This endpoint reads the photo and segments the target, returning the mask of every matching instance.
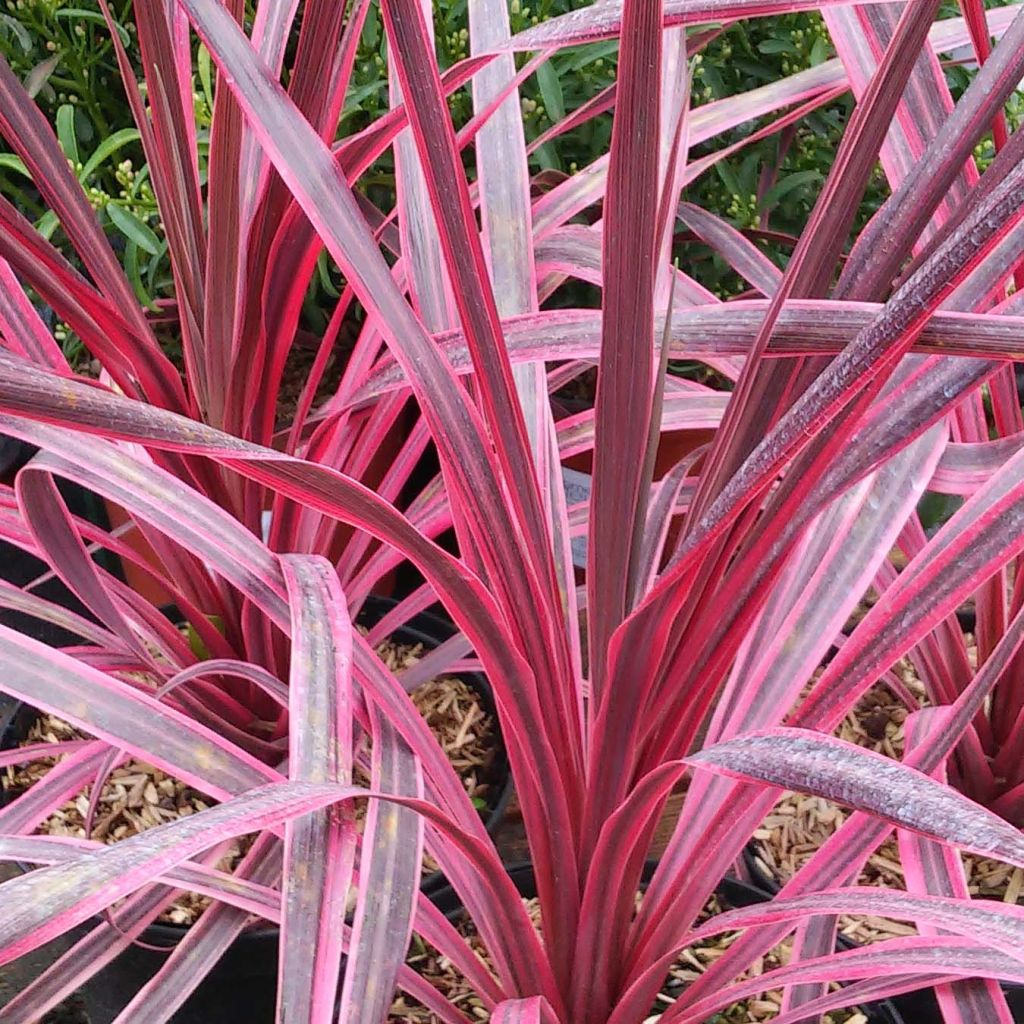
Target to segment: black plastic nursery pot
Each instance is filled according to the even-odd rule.
[[[507,755],[501,735],[496,705],[492,689],[485,675],[473,672],[443,673],[461,679],[478,695],[482,709],[491,717],[496,732],[497,742],[494,759],[488,767],[483,781],[488,785],[489,800],[482,813],[487,831],[493,835],[503,822],[512,796],[513,786]],[[432,650],[456,633],[456,628],[450,621],[429,612],[423,612],[413,617],[404,625],[391,633],[391,638],[401,644],[413,645],[422,644],[425,650]],[[365,601],[357,622],[365,626],[378,621],[399,603],[390,597],[371,596]],[[423,879],[421,889],[429,894],[445,886],[446,880],[440,871]]]
[[[35,450],[32,446],[16,438],[5,435],[0,435],[0,481],[4,481],[33,456]]]
[[[277,980],[278,928],[257,926],[242,932],[171,1020],[176,1024],[273,1024],[275,1013]],[[138,944],[129,945],[113,962],[84,984],[80,992],[90,1024],[108,1024],[165,963],[168,954],[187,932],[183,927],[156,922],[145,929]],[[433,649],[454,633],[454,627],[437,616],[422,614],[390,635],[398,642]],[[486,809],[486,826],[491,832],[500,825],[512,793],[507,758],[501,742],[487,779],[494,797]],[[0,699],[0,749],[12,749],[25,739],[38,713],[26,704]],[[456,673],[476,691],[485,710],[497,720],[493,695],[485,677],[477,673]],[[377,621],[396,604],[392,600],[373,597],[365,603],[359,620],[365,625]],[[424,878],[421,887],[427,895],[445,886],[443,874],[437,872]],[[10,798],[0,782],[0,806]],[[163,609],[169,617],[176,618],[174,609]]]
[[[892,997],[888,1002],[895,1012],[895,1021],[907,1024],[946,1024],[933,989],[927,988]],[[745,866],[756,886],[766,892],[775,895],[781,888],[778,880],[765,871],[758,856],[756,844],[749,844],[744,853]],[[1018,1024],[1024,1024],[1024,986],[1008,983],[1001,984],[1014,1021]],[[841,934],[836,941],[840,949],[855,949],[859,944]]]
[[[242,933],[226,951],[171,1020],[175,1024],[272,1024],[275,1019],[279,938],[277,928],[253,928]],[[140,938],[155,950],[132,944],[114,961],[85,984],[81,993],[90,1024],[109,1024],[164,964],[169,953],[182,938],[183,928],[155,923],[147,928]]]
[[[765,902],[771,898],[769,894],[761,890],[757,886],[737,878],[725,877],[717,890],[720,898],[732,908],[749,906]],[[538,896],[532,863],[522,862],[506,865],[506,871],[522,897],[528,899]],[[431,896],[432,903],[450,920],[457,920],[464,911],[461,899],[451,885],[446,885]],[[658,865],[658,861],[650,860],[645,863],[642,874],[641,890],[645,889]]]
[[[46,563],[26,553],[15,545],[0,540],[0,579],[17,587],[26,585],[47,572],[49,567]],[[79,643],[81,638],[56,626],[8,609],[0,608],[0,623],[54,647],[66,646]],[[104,528],[109,526],[104,503],[96,494],[68,481],[58,479],[57,486],[72,514]],[[9,482],[16,471],[29,461],[36,448],[0,434],[0,481]],[[87,610],[59,579],[52,578],[33,589],[33,593],[80,615],[92,618]],[[109,552],[103,551],[96,556],[97,563],[116,575],[121,576],[120,560]]]
[[[739,908],[766,902],[772,898],[772,893],[741,879],[728,876],[723,878],[716,890],[719,900],[729,908]],[[919,1018],[911,1016],[903,1017],[890,1000],[859,1007],[871,1024],[918,1024]],[[523,898],[533,898],[538,894],[532,864],[522,863],[508,866],[506,870]],[[451,922],[456,923],[465,912],[460,898],[453,888],[446,886],[431,896],[432,901]],[[647,861],[644,866],[640,889],[645,889],[657,867],[657,861]]]
[[[274,926],[247,930],[229,948],[174,1017],[173,1024],[231,1024],[245,1022],[253,1024],[272,1024],[275,1012],[278,944],[278,930]],[[89,1024],[108,1024],[165,963],[168,954],[186,933],[184,929],[170,924],[156,923],[147,927],[139,938],[146,946],[134,944],[125,949],[112,963],[92,977],[77,994],[83,1003]],[[10,749],[23,740],[36,717],[36,712],[26,705],[7,701],[0,709],[0,749]],[[0,805],[11,796],[0,787]]]

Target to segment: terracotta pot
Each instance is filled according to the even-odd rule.
[[[174,603],[174,597],[131,561],[121,560],[121,572],[126,583],[137,593],[156,608]],[[137,526],[133,526],[122,534],[120,539],[142,559],[157,567],[160,563],[158,557]],[[107,517],[113,530],[133,522],[133,519],[115,502],[104,502]]]

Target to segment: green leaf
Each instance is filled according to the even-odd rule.
[[[23,84],[29,98],[35,98],[60,63],[61,56],[58,52],[32,68],[25,77]]]
[[[556,148],[549,142],[538,147],[533,154],[541,168],[547,170],[560,170],[562,169]]]
[[[539,67],[537,71],[537,79],[544,105],[550,120],[554,123],[564,120],[565,114],[564,98],[558,74],[549,61]]]
[[[36,224],[36,229],[41,236],[49,241],[59,225],[57,214],[50,210],[43,215]]]
[[[124,258],[124,267],[126,275],[131,283],[137,297],[142,305],[152,309],[155,305],[141,278],[139,263],[139,247],[134,241],[128,241],[125,247]]]
[[[831,49],[827,40],[820,36],[815,39],[809,57],[810,66],[816,66],[822,63],[829,58]]]
[[[951,518],[954,513],[962,506],[964,500],[961,496],[930,492],[926,492],[919,502],[917,510],[922,524],[929,535]]]
[[[321,250],[317,260],[316,267],[321,287],[326,294],[333,298],[339,298],[341,293],[336,288],[331,280],[328,263],[328,255],[326,250]]]
[[[134,242],[144,251],[154,256],[159,252],[160,246],[159,240],[153,231],[132,212],[112,202],[106,205],[106,212],[111,221],[127,239]]]
[[[80,163],[75,126],[75,107],[70,104],[62,104],[56,112],[56,131],[60,145],[66,157],[76,166]]]
[[[712,90],[712,94],[714,98],[720,98],[729,94],[729,87],[727,87],[718,69],[709,63],[705,62],[701,66],[703,70],[703,83]]]
[[[106,28],[106,21],[99,11],[76,8],[64,8],[54,12],[55,17],[89,21]],[[125,48],[131,47],[131,37],[124,27],[115,22],[115,27]]]
[[[740,182],[732,168],[726,161],[719,161],[714,166],[716,172],[731,195],[742,196],[745,190],[741,186]]]
[[[93,125],[86,112],[82,107],[75,105],[75,134],[80,143],[88,144],[92,142],[95,136],[95,131]]]
[[[211,655],[205,643],[200,636],[191,623],[187,623],[186,632],[190,648],[195,655],[201,660],[209,660]],[[212,615],[206,616],[210,622],[219,632],[223,633],[223,621],[220,616]]]
[[[767,192],[762,202],[762,208],[767,211],[772,209],[788,194],[794,190],[808,184],[822,181],[822,173],[816,170],[796,171],[779,181],[774,187]]]
[[[368,84],[351,89],[346,98],[342,120],[358,112],[366,99],[383,91],[385,83],[379,79]]]
[[[756,194],[762,162],[761,154],[755,150],[744,157],[740,165],[738,176],[742,189],[742,194],[751,195]]]
[[[795,55],[797,51],[791,41],[783,38],[771,38],[758,43],[758,49],[761,53],[770,54],[786,53]]]
[[[768,82],[777,80],[777,72],[768,66],[767,62],[759,63],[746,59],[739,58],[732,61],[734,69],[740,71],[749,76],[756,82]]]
[[[620,41],[616,40],[608,40],[588,46],[580,47],[576,53],[569,50],[568,59],[559,60],[557,69],[560,74],[569,71],[577,71],[599,59],[617,56]]]
[[[214,103],[213,97],[211,56],[205,45],[199,44],[197,59],[198,72],[207,106],[212,110]]]
[[[78,179],[84,183],[94,171],[114,153],[125,146],[140,139],[140,134],[138,130],[133,128],[126,128],[115,132],[103,140],[86,161]]]
[[[18,20],[6,14],[0,14],[0,32],[4,32],[9,31],[14,35],[23,52],[27,54],[31,52],[33,43],[31,35]]]
[[[0,153],[0,169],[6,169],[20,174],[27,178],[31,179],[31,176],[21,159],[13,154],[7,153]]]
[[[366,15],[362,29],[360,42],[362,47],[371,52],[376,50],[380,39],[379,11],[375,5],[371,5]]]

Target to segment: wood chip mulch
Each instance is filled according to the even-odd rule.
[[[415,936],[406,962],[472,1020],[488,1021],[491,1015],[451,962]],[[656,1024],[665,1010],[677,999],[684,988],[707,970],[729,947],[736,938],[736,934],[719,937],[686,949],[672,968],[662,992],[644,1024]],[[762,1024],[777,1016],[782,1006],[782,992],[769,991],[756,997],[731,1006],[713,1017],[714,1024]],[[399,995],[392,1004],[389,1019],[394,1024],[441,1024],[436,1016],[409,996]],[[786,964],[789,958],[789,943],[784,943],[759,959],[743,977],[756,976]],[[489,965],[486,948],[469,921],[462,919],[456,925],[484,965]],[[840,1010],[823,1016],[824,1024],[867,1024],[867,1018],[858,1010]],[[524,904],[541,933],[537,899],[524,899]],[[711,899],[704,914],[705,918],[721,912],[722,908],[717,899]]]
[[[111,772],[101,790],[88,838],[111,844],[154,827],[207,809],[213,803],[199,793],[153,766],[137,760],[129,760]],[[36,830],[37,834],[85,838],[90,792],[86,790],[59,808]],[[64,742],[82,738],[82,734],[55,716],[45,715],[34,723],[23,745]],[[43,777],[56,761],[52,758],[41,758],[30,763],[5,768],[4,787],[14,791],[26,789]],[[185,926],[192,924],[209,902],[208,898],[185,891],[161,916],[160,921]],[[224,871],[233,870],[241,859],[247,844],[241,839],[231,842],[215,866]]]
[[[496,724],[482,706],[479,695],[460,677],[441,677],[419,686],[411,695],[454,766],[475,804],[484,812],[493,799],[487,771],[495,755]],[[112,771],[103,785],[88,837],[110,844],[153,827],[207,809],[213,801],[151,765],[132,759]],[[58,809],[35,831],[39,834],[85,838],[90,795],[88,788]],[[84,738],[82,733],[53,715],[44,715],[34,723],[22,745],[65,742]],[[13,792],[26,789],[45,776],[57,759],[39,758],[29,763],[4,769],[3,787]],[[193,924],[209,903],[209,898],[186,891],[160,916],[160,921],[185,926]],[[422,645],[409,646],[387,642],[377,649],[383,661],[395,672],[411,665],[422,655]],[[239,864],[252,839],[243,837],[228,844],[216,867],[230,872]],[[424,856],[424,875],[437,870],[436,862]],[[359,804],[358,817],[365,817],[365,803]],[[363,784],[369,780],[363,772]]]

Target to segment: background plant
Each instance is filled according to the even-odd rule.
[[[117,83],[117,68],[96,0],[79,4],[10,2],[0,29],[0,49],[24,82],[43,82],[37,98],[53,123],[64,108],[65,132],[79,153],[94,154],[96,138],[110,139],[84,178],[98,207],[112,204],[128,213],[108,229],[123,236],[122,257],[143,301],[167,296],[170,278],[166,253],[128,103]],[[850,109],[849,96],[810,114],[787,132],[754,142],[739,155],[725,157],[691,186],[691,199],[744,230],[772,227],[784,235],[797,236],[828,168]],[[818,64],[835,54],[820,15],[803,12],[726,25],[702,50],[695,72],[695,105],[733,96]],[[520,89],[527,142],[532,142],[613,82],[619,42],[610,40],[561,51]],[[341,125],[342,132],[351,132],[370,124],[387,109],[386,44],[378,3],[369,5]],[[610,136],[610,117],[591,118],[537,147],[530,159],[535,170],[575,171],[606,150]],[[441,3],[434,9],[434,29],[440,67],[447,68],[466,55],[469,37],[465,5]],[[739,293],[745,285],[718,255],[691,242],[680,252],[685,265],[715,294]],[[324,310],[337,295],[338,275],[326,259],[306,299],[303,322],[319,334],[327,327]],[[360,183],[384,210],[394,206],[394,164],[386,152]],[[534,7],[512,4],[509,21],[514,32],[568,11],[571,4],[543,2]],[[197,50],[193,86],[199,126],[209,127],[209,56]],[[884,176],[877,172],[866,193],[860,216],[867,219],[887,193]],[[780,266],[788,256],[790,244],[754,235],[755,242]],[[968,83],[972,73],[951,62],[945,72],[955,98]],[[463,125],[471,115],[468,94],[460,91],[451,98],[455,123]],[[20,176],[7,177],[9,193],[39,213]],[[767,123],[755,120],[726,134],[713,145],[729,145]],[[130,4],[114,12],[127,39],[136,31]],[[1008,100],[1008,116],[1015,127],[1019,121],[1020,93]],[[989,143],[982,143],[976,155],[983,165],[992,155]],[[946,4],[943,16],[955,16],[956,5]],[[704,144],[695,152],[708,154],[715,146]],[[292,29],[289,47],[297,43],[297,29]]]

